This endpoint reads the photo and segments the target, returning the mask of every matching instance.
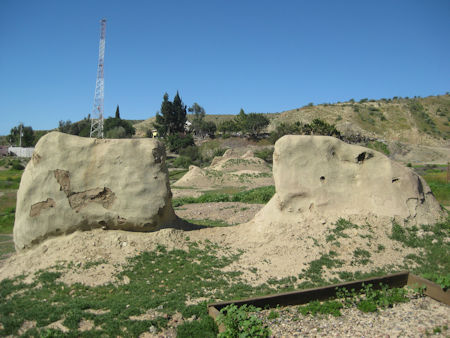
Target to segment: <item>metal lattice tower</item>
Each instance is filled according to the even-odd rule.
[[[104,102],[104,61],[105,41],[106,23],[106,19],[101,19],[101,29],[99,47],[99,53],[97,73],[96,86],[95,90],[93,112],[92,111],[91,122],[90,137],[103,138],[103,124]]]

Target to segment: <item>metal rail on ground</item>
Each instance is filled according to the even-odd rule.
[[[424,294],[436,300],[445,304],[450,305],[450,289],[445,291],[437,284],[406,271],[373,278],[330,285],[322,287],[306,289],[299,291],[290,292],[258,297],[220,302],[208,304],[208,313],[215,321],[221,309],[232,304],[239,306],[246,304],[262,308],[273,308],[279,306],[299,305],[308,303],[315,300],[326,300],[336,297],[337,288],[358,291],[362,289],[363,285],[372,284],[374,289],[379,289],[381,284],[389,286],[390,288],[407,286],[416,287],[425,287]],[[221,324],[218,331],[223,332],[225,329]]]

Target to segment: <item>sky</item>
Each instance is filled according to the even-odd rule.
[[[351,99],[425,96],[443,94],[450,91],[450,0],[347,1],[259,0],[146,1],[84,0],[48,1],[0,0],[0,135],[7,135],[11,128],[21,123],[36,130],[57,128],[59,120],[79,121],[92,112],[97,71],[100,19],[107,18],[104,75],[105,82],[104,97],[105,117],[113,116],[118,104],[123,119],[147,119],[159,111],[165,91],[172,99],[178,90],[184,103],[189,106],[196,102],[205,108],[207,114],[237,114],[242,107],[247,112],[273,113],[301,107],[309,103],[332,103]]]

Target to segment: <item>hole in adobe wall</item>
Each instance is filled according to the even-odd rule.
[[[364,153],[359,154],[357,158],[357,162],[360,163],[361,163],[365,160],[366,152],[362,152]]]
[[[321,182],[324,182],[325,181],[325,177],[323,176],[321,176],[320,179]]]
[[[399,181],[399,178],[393,178],[392,181],[392,183]]]

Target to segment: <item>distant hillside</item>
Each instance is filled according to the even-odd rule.
[[[396,141],[411,144],[418,144],[432,146],[450,146],[450,95],[431,96],[424,98],[401,98],[374,100],[362,100],[358,102],[348,102],[332,104],[324,104],[308,106],[283,112],[279,117],[274,120],[270,127],[271,130],[281,123],[292,123],[297,121],[308,123],[317,118],[333,123],[344,134],[358,134],[393,142]]]
[[[133,125],[136,129],[136,136],[146,136],[146,131],[152,128],[152,125],[156,120],[155,116],[148,119]],[[204,117],[206,121],[213,121],[216,125],[227,120],[233,119],[237,115],[215,114],[208,114]],[[281,114],[265,114],[271,121]],[[192,121],[194,114],[188,114],[187,117],[189,121]]]
[[[380,139],[391,142],[400,142],[415,145],[435,146],[442,147],[450,146],[450,94],[435,96],[431,96],[424,98],[399,98],[375,100],[364,99],[359,102],[348,101],[343,103],[311,105],[274,114],[265,114],[271,121],[268,131],[275,129],[280,123],[293,123],[297,121],[304,123],[310,123],[313,119],[318,118],[335,125],[340,132],[345,135],[359,135],[367,137]],[[137,136],[144,136],[155,120],[155,116],[134,125],[137,131]],[[206,120],[213,120],[216,124],[226,120],[233,119],[236,115],[206,115]],[[192,120],[193,115],[188,115],[188,119]]]

